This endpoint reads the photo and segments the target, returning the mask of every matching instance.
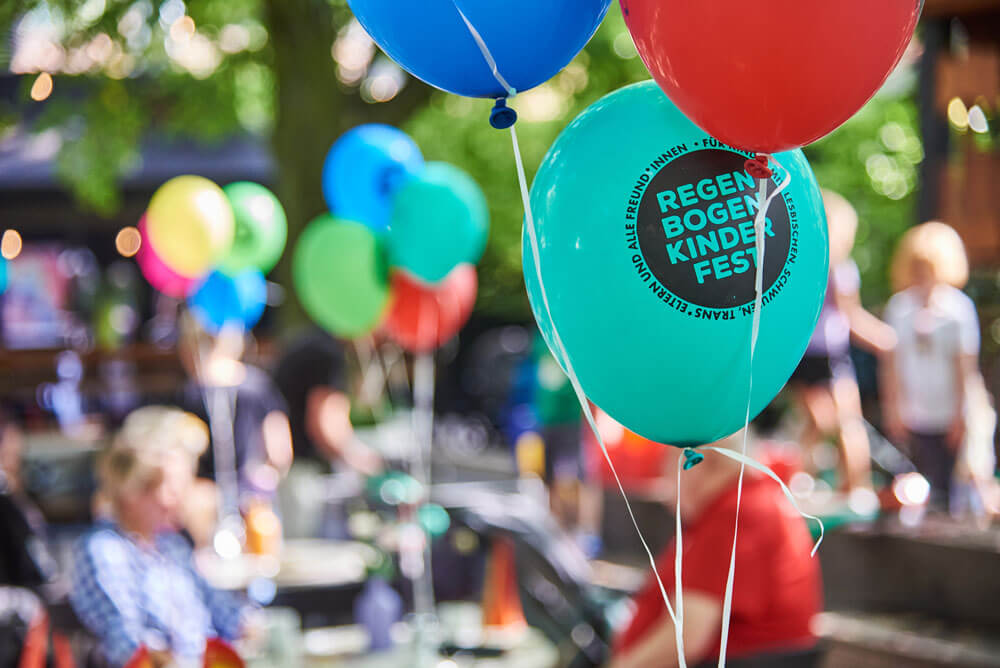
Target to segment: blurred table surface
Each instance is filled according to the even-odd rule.
[[[279,557],[262,556],[246,554],[230,559],[224,559],[209,549],[198,550],[195,557],[198,568],[212,587],[229,590],[245,589],[255,580],[261,578],[272,580],[278,589],[318,587],[333,587],[363,582],[368,568],[378,556],[370,546],[358,542],[315,539],[288,539],[285,543]]]
[[[480,646],[501,649],[502,653],[495,657],[475,658],[469,654],[462,654],[451,657],[458,666],[475,666],[485,668],[547,668],[558,663],[558,650],[540,631],[527,627],[511,630],[483,630],[481,622],[481,607],[476,603],[441,603],[437,609],[440,624],[437,631],[438,643],[447,642],[466,647]],[[400,623],[393,628],[394,648],[374,653],[367,652],[368,638],[364,629],[356,625],[311,630],[305,634],[303,645],[303,665],[314,668],[395,668],[402,666],[421,668],[437,666],[447,658],[432,648],[422,650],[416,645],[412,627],[406,623]],[[248,666],[257,668],[258,663],[251,661]]]

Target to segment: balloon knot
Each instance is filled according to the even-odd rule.
[[[506,98],[498,98],[490,114],[489,122],[493,128],[501,130],[510,128],[514,125],[517,119],[517,114],[515,110],[507,106],[506,102]]]
[[[685,448],[683,452],[685,459],[683,466],[683,470],[688,470],[701,463],[704,459],[704,455],[691,448]]]
[[[744,167],[746,172],[757,179],[766,179],[771,177],[773,173],[769,166],[769,161],[767,155],[763,154],[758,154],[753,158],[746,160]]]

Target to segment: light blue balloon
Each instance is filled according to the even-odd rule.
[[[684,117],[652,81],[620,89],[593,104],[566,128],[550,149],[535,178],[531,193],[540,249],[540,263],[553,319],[586,395],[613,418],[649,440],[680,446],[712,443],[741,429],[745,420],[750,376],[749,352],[754,296],[753,216],[757,184],[743,169],[748,154],[720,144]],[[818,317],[826,287],[829,258],[826,220],[817,183],[801,151],[779,153],[769,193],[788,171],[792,182],[769,206],[764,261],[765,294],[753,371],[751,418],[761,411],[785,384],[803,354]],[[523,266],[531,307],[550,348],[560,360],[540,291],[527,232],[523,236]]]
[[[382,50],[413,75],[434,86],[456,94],[471,97],[503,97],[508,93],[498,82],[459,11],[468,19],[491,53],[503,78],[520,93],[549,80],[571,61],[588,42],[605,16],[611,0],[505,0],[501,2],[486,2],[482,0],[421,0],[415,3],[396,0],[348,0],[355,15]]]
[[[216,334],[228,323],[238,326],[248,331],[258,323],[265,309],[267,292],[266,281],[260,271],[253,269],[245,270],[234,276],[230,276],[220,271],[213,271],[188,299],[188,305],[197,320],[208,333]]]
[[[446,163],[428,163],[422,173],[404,184],[395,197],[388,240],[390,264],[405,269],[418,278],[429,283],[436,283],[442,280],[459,264],[477,262],[484,251],[489,230],[489,214],[486,199],[478,185],[470,176],[458,168]]]
[[[6,291],[9,280],[9,261],[4,258],[0,258],[0,294]]]
[[[392,196],[406,180],[419,172],[423,166],[423,157],[415,142],[405,133],[393,127],[379,124],[369,124],[356,127],[343,134],[332,146],[325,160],[322,176],[323,193],[330,210],[339,218],[362,222],[377,231],[383,231],[388,227],[392,204]]]

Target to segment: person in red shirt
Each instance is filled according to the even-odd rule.
[[[747,658],[809,651],[816,644],[809,622],[822,608],[819,562],[810,556],[812,541],[804,519],[793,509],[775,482],[747,468],[744,478],[727,658]],[[739,464],[709,450],[701,463],[682,473],[683,569],[682,575],[684,612],[683,637],[686,661],[691,665],[718,659],[724,599],[733,539],[739,470]],[[653,576],[635,598],[636,611],[632,620],[614,642],[612,668],[661,668],[678,665],[674,626]],[[671,542],[657,560],[657,570],[673,603],[675,546]],[[664,494],[669,505],[675,505],[678,456],[666,457]],[[742,436],[738,434],[715,445],[739,449]]]

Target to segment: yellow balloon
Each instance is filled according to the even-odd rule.
[[[208,272],[216,262],[224,256],[233,242],[235,227],[233,211],[222,189],[210,180],[200,176],[186,175],[176,177],[163,184],[154,194],[148,208],[146,221],[148,238],[156,254],[170,269],[185,277],[198,277]]]

